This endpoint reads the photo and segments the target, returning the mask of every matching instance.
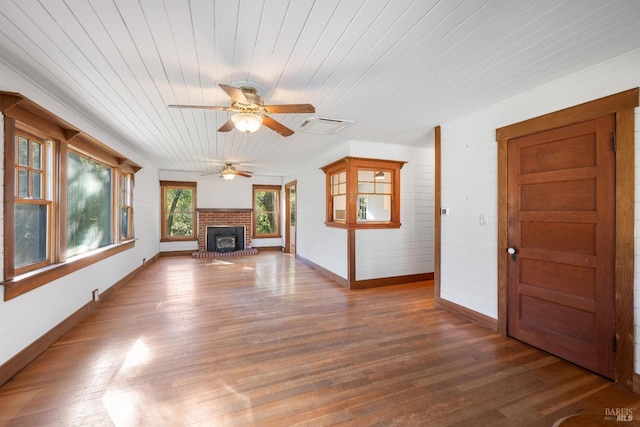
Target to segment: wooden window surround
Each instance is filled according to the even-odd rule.
[[[120,192],[119,196],[120,212],[120,239],[123,241],[129,240],[134,238],[133,203],[134,174],[128,173],[119,173],[120,177],[118,181],[120,182]]]
[[[4,279],[4,301],[9,300],[130,248],[136,244],[132,234],[127,241],[120,238],[118,204],[112,203],[112,218],[110,244],[67,259],[66,239],[59,236],[67,236],[67,154],[71,152],[111,168],[112,176],[111,193],[112,200],[118,200],[119,179],[124,173],[132,177],[141,167],[20,94],[0,91],[0,111],[3,115],[4,129]],[[23,265],[16,266],[15,225],[16,218],[15,213],[16,205],[46,205],[46,213],[43,218],[46,229],[41,236],[46,243],[43,259]],[[43,151],[39,154],[35,151],[29,155],[42,155],[41,159],[27,163],[19,158],[22,146],[16,147],[19,135],[33,143],[40,143]],[[128,219],[132,220],[132,212]]]
[[[276,238],[281,237],[280,226],[280,195],[281,187],[270,185],[253,185],[253,224],[252,239],[267,238]],[[258,196],[267,193],[273,193],[261,203],[258,199]],[[270,201],[269,204],[264,202]]]
[[[401,227],[400,218],[400,170],[406,162],[402,161],[387,160],[353,157],[348,156],[321,168],[326,173],[326,226],[351,229],[397,228]]]
[[[44,138],[16,129],[14,151],[15,155],[14,168],[15,172],[14,205],[15,230],[26,237],[15,242],[14,249],[14,259],[15,273],[19,275],[51,264],[52,240],[47,230],[54,213],[52,206],[52,196],[49,183],[53,165],[48,161],[52,151],[51,142]]]
[[[190,241],[197,240],[197,183],[184,181],[160,181],[161,193],[161,210],[162,214],[161,223],[161,242],[178,241]]]

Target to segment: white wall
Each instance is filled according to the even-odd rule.
[[[219,173],[203,176],[199,173],[168,171],[159,171],[160,180],[177,181],[188,181],[197,183],[197,208],[204,209],[252,209],[252,185],[282,185],[283,181],[281,177],[255,175],[251,178],[237,177],[229,181],[219,178]],[[161,242],[161,251],[169,251],[198,250],[197,240],[189,242]],[[252,247],[283,247],[283,237],[280,238],[258,239],[252,239]]]
[[[352,142],[350,146],[351,156],[376,158],[388,160],[399,160],[407,162],[401,170],[400,219],[402,226],[398,229],[356,230],[356,280],[363,280],[434,272],[434,165],[433,140],[427,140],[424,147],[401,146],[394,144],[378,144],[366,142]]]
[[[347,156],[362,157],[407,161],[401,171],[401,229],[356,230],[356,280],[362,280],[433,272],[434,222],[433,218],[434,198],[433,140],[425,141],[425,147],[414,147],[370,142],[350,141],[342,143],[285,178],[284,182],[297,181],[297,254],[346,279],[347,275],[347,234],[346,230],[325,226],[326,198],[325,173],[319,168]]]
[[[301,165],[292,173],[286,176],[282,182],[286,183],[297,180],[296,192],[297,212],[297,228],[296,251],[298,255],[343,278],[347,279],[347,234],[345,230],[325,226],[326,199],[325,174],[320,168],[349,154],[349,144],[344,142],[316,157],[307,164]]]
[[[111,257],[8,301],[4,301],[4,287],[0,286],[2,297],[0,301],[0,365],[6,362],[90,301],[92,290],[96,288],[103,292],[142,264],[143,258],[148,260],[159,252],[159,217],[158,213],[159,199],[158,172],[155,166],[145,161],[145,158],[96,127],[81,116],[73,112],[34,83],[26,80],[0,62],[0,90],[18,92],[38,103],[60,117],[134,161],[144,168],[135,175],[134,206],[134,224],[137,241],[134,248]],[[0,125],[0,142],[4,139]]]
[[[442,174],[442,208],[450,208],[452,214],[442,217],[441,286],[441,297],[493,318],[497,318],[497,149],[495,134],[497,128],[640,86],[640,50],[634,52],[585,70],[461,118],[442,124],[441,166]],[[640,330],[638,301],[640,301],[640,275],[636,269],[635,277],[636,373],[640,366],[638,338]],[[639,190],[640,186],[640,173],[636,165],[636,230],[640,222]],[[479,225],[479,214],[488,214],[489,220],[488,226]],[[636,157],[640,156],[640,133],[636,131]],[[640,241],[636,232],[636,265],[640,252]],[[640,113],[636,110],[636,130],[640,127]]]

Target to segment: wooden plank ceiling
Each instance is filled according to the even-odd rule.
[[[510,1],[478,0],[261,0],[1,0],[0,5],[0,60],[59,99],[65,106],[153,161],[162,170],[212,172],[224,161],[240,162],[258,175],[282,175],[319,153],[347,139],[416,145],[426,144],[433,126],[521,92],[640,47],[640,1],[571,0]],[[217,85],[248,81],[260,85],[267,104],[312,103],[318,116],[356,121],[337,135],[310,134],[298,129],[309,114],[278,114],[273,117],[297,132],[286,139],[264,127],[254,134],[215,131],[231,116],[226,111],[169,109],[168,104],[229,105],[229,98]],[[0,80],[1,90],[20,91],[15,87],[8,87]],[[38,94],[23,93],[37,102]]]

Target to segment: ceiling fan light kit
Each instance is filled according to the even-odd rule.
[[[237,113],[231,117],[231,119],[238,130],[242,132],[248,133],[252,133],[257,131],[260,127],[264,119],[260,115],[249,113]]]
[[[235,177],[235,173],[229,172],[224,172],[223,171],[222,176],[224,179],[229,181],[234,179]]]

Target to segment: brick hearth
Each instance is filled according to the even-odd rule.
[[[237,226],[245,226],[245,250],[251,250],[252,234],[252,209],[197,209],[198,225],[198,252],[206,252],[206,234],[208,226],[226,226],[230,227]]]
[[[259,253],[257,249],[253,248],[231,252],[216,252],[200,251],[192,253],[192,258],[221,258],[242,256],[255,255]]]

